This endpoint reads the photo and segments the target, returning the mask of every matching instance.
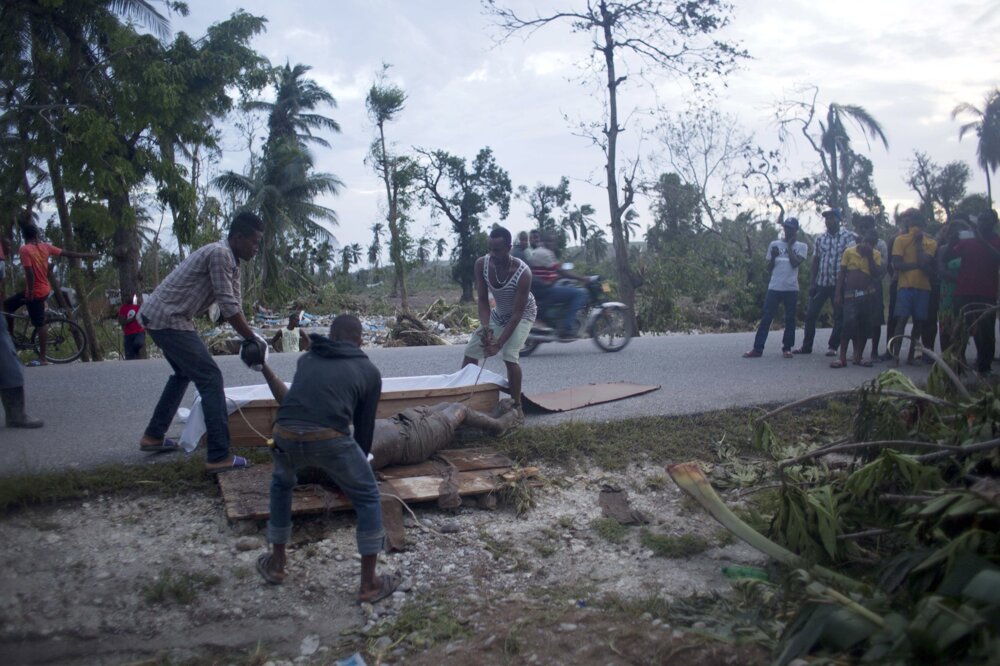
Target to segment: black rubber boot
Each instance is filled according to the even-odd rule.
[[[25,411],[25,400],[23,387],[17,387],[13,388],[0,390],[0,398],[3,404],[6,416],[6,425],[10,428],[39,428],[43,426],[43,421],[30,418]]]

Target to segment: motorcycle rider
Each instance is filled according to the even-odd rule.
[[[577,337],[577,314],[587,301],[588,295],[585,288],[557,283],[560,278],[566,278],[584,283],[591,279],[575,273],[563,267],[556,255],[557,241],[555,232],[547,229],[545,232],[531,231],[532,249],[528,262],[532,272],[532,290],[540,308],[540,313],[552,307],[563,303],[567,304],[566,313],[559,332],[560,339],[572,339]],[[533,244],[538,238],[538,245]]]

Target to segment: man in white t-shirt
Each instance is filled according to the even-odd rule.
[[[800,226],[795,217],[783,220],[784,239],[772,241],[768,247],[767,256],[770,278],[764,305],[762,318],[756,335],[753,349],[743,354],[744,358],[758,358],[762,355],[771,323],[779,305],[784,306],[785,324],[782,348],[784,358],[793,358],[792,350],[795,340],[796,314],[798,290],[798,268],[808,255],[808,247],[806,243],[796,240]]]

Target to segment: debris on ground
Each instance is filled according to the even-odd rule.
[[[613,519],[623,525],[645,524],[649,522],[648,517],[642,512],[633,508],[629,504],[627,491],[613,486],[606,485],[601,489],[598,500],[604,517]]]
[[[362,338],[366,348],[443,345],[463,345],[467,343],[471,332],[476,327],[473,318],[458,304],[449,305],[442,299],[438,299],[421,314],[401,313],[395,316],[375,315],[358,315],[362,323]],[[217,326],[202,333],[202,337],[213,355],[231,355],[239,353],[241,339],[229,326]],[[270,339],[288,324],[289,315],[257,305],[251,325],[266,339]],[[307,334],[326,335],[337,313],[320,314],[306,311],[293,304],[287,312],[301,311],[300,328]]]

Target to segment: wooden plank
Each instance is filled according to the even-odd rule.
[[[242,520],[249,519],[264,520],[269,517],[269,484],[272,468],[270,464],[255,466],[247,470],[219,475],[219,481],[223,496],[227,518],[231,520]],[[293,492],[292,515],[299,515],[350,510],[351,502],[339,491],[334,492],[315,483],[305,486],[297,486]],[[379,485],[382,493],[395,495],[407,503],[437,500],[441,479],[438,475],[387,480]],[[507,466],[493,469],[477,470],[458,473],[459,495],[464,496],[488,493],[497,489],[499,476],[510,470]]]
[[[436,456],[454,466],[460,471],[469,471],[502,467],[513,467],[513,461],[490,447],[478,447],[477,448],[447,449],[438,452]],[[378,471],[382,477],[388,479],[404,478],[408,477],[440,475],[444,463],[434,460],[413,465],[388,467]]]
[[[493,384],[475,386],[474,392],[468,387],[414,391],[383,393],[376,413],[378,418],[389,418],[409,407],[426,406],[451,402],[461,402],[476,411],[489,412],[499,403],[499,387]]]

